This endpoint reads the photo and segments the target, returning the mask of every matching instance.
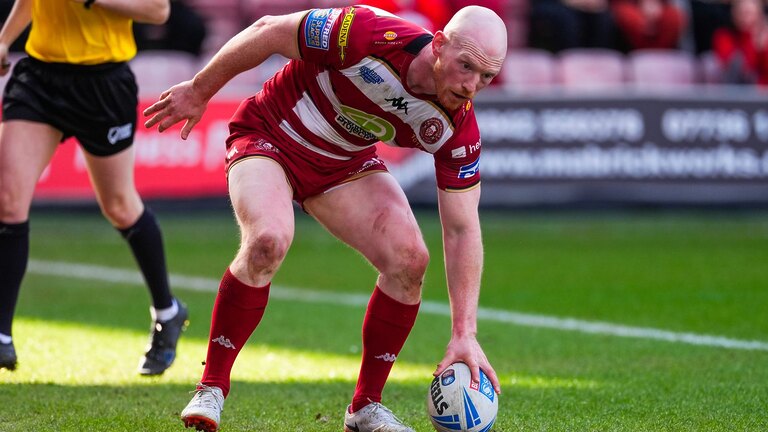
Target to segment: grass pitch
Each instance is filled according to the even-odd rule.
[[[502,310],[757,341],[768,343],[768,213],[692,214],[487,214],[483,214],[486,260],[481,305]],[[517,325],[481,319],[479,338],[503,383],[497,431],[768,431],[768,352],[679,343]],[[177,363],[161,378],[138,377],[134,371],[148,334],[148,293],[141,285],[46,275],[32,271],[25,278],[13,331],[21,365],[15,373],[0,371],[0,431],[163,431],[184,430],[178,417],[201,373],[214,294],[176,288],[176,292],[190,307],[192,324],[181,341]],[[363,307],[273,298],[263,321],[235,364],[232,392],[223,412],[222,431],[340,431],[343,409],[351,398],[358,367]],[[339,243],[303,214],[298,216],[295,242],[274,284],[336,293],[369,294],[376,273],[353,251]],[[32,213],[32,259],[135,269],[126,244],[97,214]],[[234,254],[239,240],[231,214],[222,211],[190,215],[160,213],[172,273],[217,280]],[[441,359],[451,329],[448,317],[422,313],[399,359],[384,394],[384,402],[418,431],[431,431],[425,412],[425,400],[434,365]],[[438,220],[432,212],[417,214],[433,257],[425,285],[424,300],[446,303]]]

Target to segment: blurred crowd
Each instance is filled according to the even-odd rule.
[[[485,6],[495,11],[508,22],[510,50],[531,49],[545,50],[556,55],[570,49],[585,48],[612,50],[626,54],[641,50],[679,50],[695,56],[709,55],[715,58],[721,71],[718,79],[724,83],[768,85],[768,0],[484,0],[478,1],[456,0],[422,0],[298,1],[286,2],[282,0],[171,0],[171,18],[162,26],[134,25],[139,50],[176,50],[203,57],[210,56],[223,42],[262,15],[284,13],[306,8],[353,4],[366,4],[392,12],[419,24],[431,31],[441,29],[457,9],[471,4]],[[13,0],[0,0],[0,13],[8,15]],[[24,41],[21,37],[12,49],[22,50]]]
[[[726,83],[768,85],[768,21],[766,17],[766,2],[761,0],[537,0],[530,2],[527,45],[556,52],[571,48],[599,48],[619,50],[624,53],[645,49],[685,50],[697,55],[713,51],[723,70],[722,80]]]

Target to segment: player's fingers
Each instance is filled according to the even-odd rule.
[[[467,366],[469,367],[471,374],[471,381],[474,383],[479,383],[480,379],[480,368],[478,364],[474,362],[470,364],[468,361]]]
[[[170,100],[168,99],[162,98],[164,99],[159,100],[149,107],[144,110],[143,113],[144,116],[148,116],[161,110],[165,108],[170,104]]]
[[[159,132],[163,132],[184,119],[183,117],[175,116],[168,116],[160,122],[158,126],[158,130]]]
[[[433,376],[437,376],[441,374],[446,368],[454,362],[452,358],[447,356],[437,365],[435,372],[434,370],[433,375]]]
[[[186,122],[183,127],[181,133],[181,139],[186,140],[194,126],[199,122],[199,118],[191,118],[186,121]]]
[[[497,394],[501,394],[501,389],[500,382],[494,369],[490,364],[491,363],[487,363],[481,368],[491,382]]]
[[[144,123],[144,124],[146,128],[150,128],[157,124],[158,123],[166,117],[167,117],[167,114],[161,113],[151,117],[151,118]]]
[[[11,64],[8,59],[5,56],[0,59],[0,76],[3,76],[7,74],[11,67]]]

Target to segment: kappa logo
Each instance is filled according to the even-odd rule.
[[[408,101],[404,101],[405,97],[401,97],[397,98],[385,98],[385,101],[390,102],[391,102],[392,106],[398,110],[404,110],[404,111],[407,116],[408,112]]]
[[[344,15],[339,32],[338,41],[339,55],[342,65],[345,61],[346,57],[346,49],[348,45],[349,41],[349,34],[351,27],[353,21],[355,16],[355,7],[350,7],[349,11]]]
[[[378,359],[382,360],[386,362],[394,363],[396,361],[397,357],[396,355],[388,353],[384,353],[386,354],[375,356],[376,359]]]
[[[109,142],[113,145],[120,141],[131,137],[133,129],[133,123],[129,123],[119,126],[111,127],[108,131],[107,138]]]
[[[238,152],[238,148],[234,147],[227,153],[226,158],[228,160],[232,159]]]
[[[231,342],[229,339],[224,337],[224,335],[220,335],[220,336],[216,338],[211,340],[211,342],[215,342],[221,345],[226,348],[230,349],[235,350],[236,348]]]

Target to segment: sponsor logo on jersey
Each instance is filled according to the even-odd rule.
[[[397,98],[385,98],[385,101],[390,102],[391,102],[392,106],[398,110],[404,110],[404,111],[407,116],[408,112],[408,101],[404,101],[405,97],[401,97]]]
[[[421,125],[419,134],[422,141],[428,144],[434,144],[438,142],[443,135],[444,131],[444,127],[442,122],[437,118],[433,117],[424,121]]]
[[[306,45],[311,48],[328,50],[330,45],[330,36],[333,25],[339,14],[333,9],[313,9],[306,18],[304,29]]]
[[[388,31],[384,33],[383,37],[388,41],[392,41],[396,39],[398,35],[397,34],[396,32],[392,31]]]
[[[386,362],[394,363],[398,357],[394,354],[386,353],[385,354],[377,356],[374,358],[382,360]]]
[[[466,146],[462,146],[462,147],[451,150],[451,155],[453,159],[457,159],[466,157],[467,153],[466,148]]]
[[[375,139],[387,142],[392,140],[395,135],[395,129],[393,125],[380,117],[373,115],[367,113],[345,105],[341,105],[341,110],[344,116],[360,127],[364,130],[375,136]]]
[[[360,75],[363,79],[363,81],[369,84],[380,84],[384,83],[384,79],[373,70],[365,66],[359,68]]]
[[[128,123],[120,126],[111,127],[108,131],[107,138],[110,144],[114,145],[119,141],[125,139],[130,138],[133,130],[133,123]]]
[[[469,145],[469,153],[472,154],[476,152],[479,152],[481,147],[481,141],[480,139],[474,144]]]
[[[338,124],[342,126],[345,130],[351,134],[359,137],[369,141],[377,139],[376,136],[369,132],[365,129],[360,126],[350,119],[339,113],[335,119]]]
[[[347,13],[343,17],[339,32],[338,40],[339,54],[342,65],[345,61],[346,55],[346,49],[348,45],[349,41],[349,33],[351,28],[352,22],[355,16],[355,8],[351,7]]]
[[[458,178],[464,179],[473,177],[479,171],[480,163],[479,159],[472,163],[467,165],[461,166],[458,174]]]

